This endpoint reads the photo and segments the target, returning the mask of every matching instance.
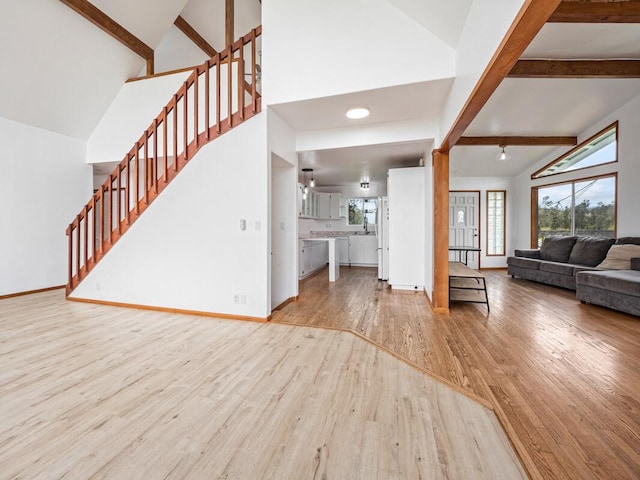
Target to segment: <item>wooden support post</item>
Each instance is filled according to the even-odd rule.
[[[448,249],[449,241],[448,236],[449,230],[448,226],[449,206],[449,151],[443,150],[436,150],[432,151],[433,159],[433,229],[434,233],[433,270],[433,281],[432,304],[435,313],[448,313],[449,309],[448,270]]]
[[[151,76],[155,74],[154,67],[154,53],[152,52],[150,57],[146,58],[146,74],[147,76]]]
[[[225,3],[225,47],[228,47],[233,44],[234,40],[234,0],[226,0]]]

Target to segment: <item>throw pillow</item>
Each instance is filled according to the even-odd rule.
[[[543,260],[566,263],[569,261],[571,251],[576,241],[576,236],[568,236],[552,235],[545,238],[540,249],[540,258]]]
[[[594,267],[599,264],[604,260],[609,249],[614,244],[615,239],[611,238],[595,237],[586,237],[578,237],[569,257],[569,263]]]
[[[598,268],[618,270],[630,270],[630,259],[633,258],[640,257],[640,245],[628,244],[622,245],[612,245],[604,261],[598,265]]]

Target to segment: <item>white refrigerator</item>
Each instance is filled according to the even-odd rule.
[[[377,221],[376,227],[378,262],[378,279],[383,280],[388,280],[389,262],[389,250],[388,246],[389,236],[389,220],[388,197],[378,198]]]

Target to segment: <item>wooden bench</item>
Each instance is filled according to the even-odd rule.
[[[488,312],[490,312],[485,276],[481,273],[472,269],[460,262],[449,262],[449,307],[452,301],[461,302],[483,303],[487,305]]]

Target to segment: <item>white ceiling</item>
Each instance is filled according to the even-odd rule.
[[[388,1],[442,40],[455,49],[456,48],[473,0],[388,0]]]
[[[221,52],[225,47],[225,0],[189,0],[181,14],[186,21],[217,50]],[[254,28],[261,24],[261,5],[259,0],[235,0],[234,7],[234,31],[236,39],[246,34]]]
[[[146,61],[58,0],[21,0],[12,2],[3,2],[0,17],[0,57],[3,63],[3,74],[0,80],[0,88],[4,93],[0,98],[0,116],[15,121],[84,140],[88,138],[126,80],[141,70]],[[96,5],[153,48],[169,28],[187,0],[94,0]]]
[[[385,183],[389,168],[399,168],[413,166],[418,166],[419,160],[427,152],[433,148],[433,141],[420,141],[371,145],[355,147],[299,152],[299,160],[301,168],[314,168],[313,174],[318,186],[337,186],[358,184],[362,181],[367,181],[373,183]],[[303,174],[300,170],[299,181],[303,181]]]
[[[89,0],[103,12],[153,49],[155,49],[185,6],[188,0]]]
[[[506,78],[501,84],[465,132],[465,136],[506,136],[510,135],[555,136],[578,135],[597,121],[631,100],[640,94],[640,79],[526,79]],[[554,23],[545,25],[523,54],[521,58],[554,59],[577,59],[640,58],[640,24],[558,24]],[[500,147],[454,147],[451,151],[451,174],[455,176],[514,176],[535,164],[553,151],[555,147],[507,147],[512,157],[508,163],[495,161]]]
[[[640,94],[640,79],[516,79],[506,78],[465,132],[465,136],[506,136],[510,135],[555,136],[577,135],[602,118]],[[370,95],[369,105],[376,105],[368,123],[396,121],[401,111],[413,117],[440,114],[441,104],[437,99],[448,91],[449,81],[394,88],[376,92],[360,92],[356,98],[348,95],[329,99],[321,99],[284,106],[280,113],[298,130],[324,129],[344,127],[346,121],[342,116],[346,105],[365,99]],[[640,24],[546,24],[524,53],[522,58],[571,59],[640,58]],[[450,171],[452,176],[515,176],[541,160],[558,148],[547,146],[506,148],[513,158],[507,162],[497,162],[498,147],[469,146],[452,148]],[[315,152],[315,168],[323,168],[325,161],[332,174],[332,182],[339,175],[338,166],[344,165],[345,173],[353,182],[354,170],[343,160],[339,149],[325,152]],[[363,159],[381,153],[376,145],[358,148],[361,170],[367,166]],[[309,153],[299,155],[301,168],[310,166]],[[407,13],[418,8],[411,0],[403,8]],[[376,165],[384,165],[382,158],[377,158]],[[403,2],[390,0],[400,8]],[[420,8],[427,8],[427,2]]]
[[[451,87],[453,79],[445,79],[428,82],[423,82],[358,92],[347,94],[313,99],[276,105],[272,107],[280,116],[298,131],[308,131],[367,125],[411,119],[428,117],[437,119],[443,107],[444,101]],[[371,113],[367,118],[355,121],[348,119],[345,115],[347,110],[355,106],[364,106],[369,108]]]

